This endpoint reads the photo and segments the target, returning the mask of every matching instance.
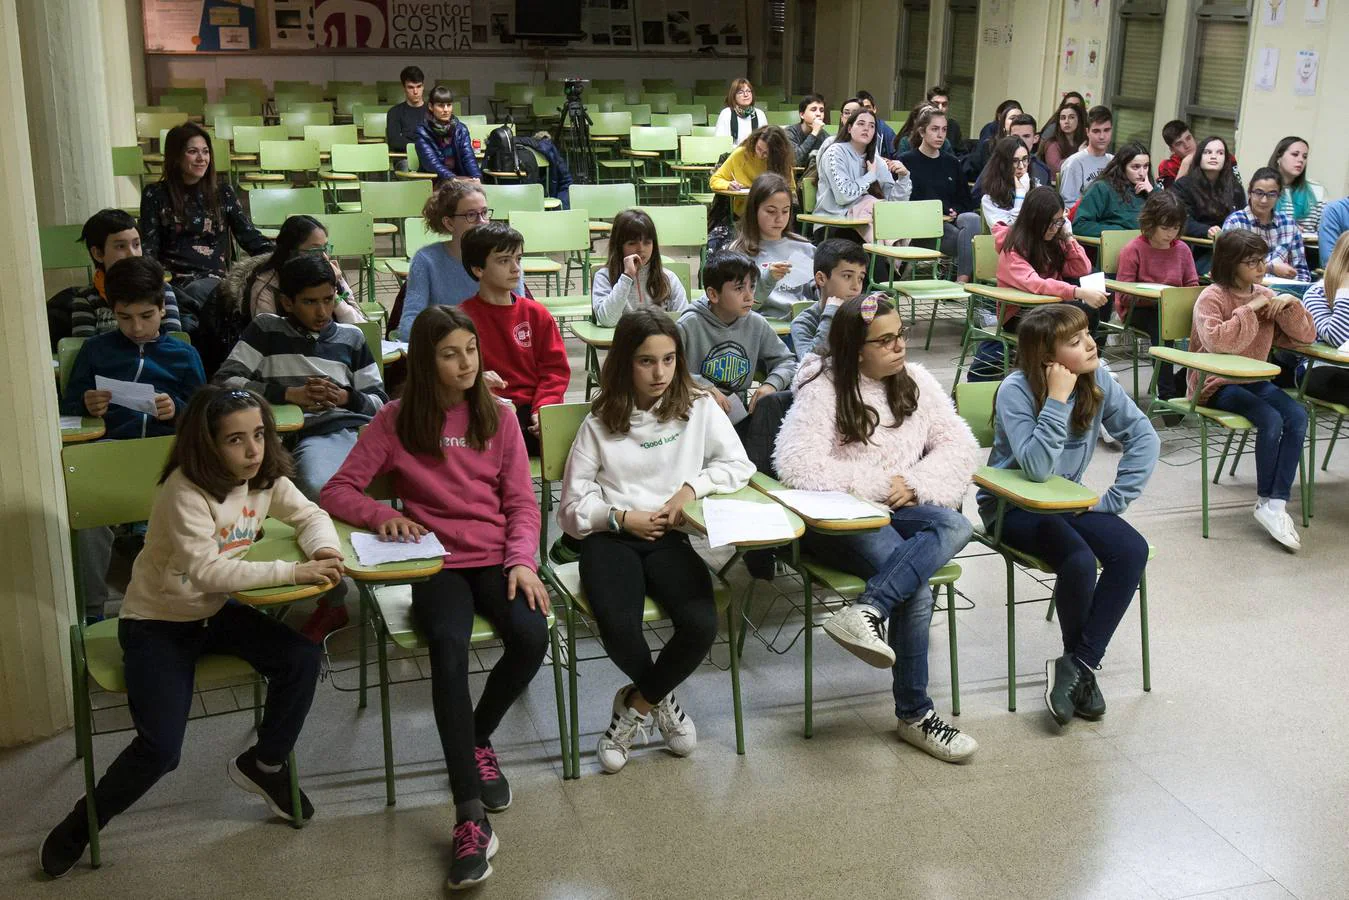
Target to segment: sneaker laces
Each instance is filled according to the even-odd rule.
[[[658,727],[663,734],[669,732],[683,734],[686,730],[683,720],[684,716],[682,710],[674,699],[673,695],[669,695],[652,709]]]
[[[643,716],[638,715],[635,710],[629,709],[625,713],[619,716],[617,721],[612,724],[606,736],[613,743],[626,752],[640,735],[645,743],[649,737]]]
[[[475,762],[478,769],[480,781],[485,782],[496,781],[502,779],[502,774],[497,757],[493,748],[489,746],[477,746],[474,751]]]
[[[862,612],[862,617],[866,623],[867,628],[871,631],[876,640],[883,644],[886,643],[886,637],[884,623],[881,617],[873,613]]]
[[[961,732],[958,728],[944,722],[934,711],[920,723],[918,727],[929,739],[933,739],[949,746],[954,737]]]
[[[475,855],[487,841],[486,833],[476,821],[468,820],[456,825],[453,832],[454,853],[457,859],[463,859]]]

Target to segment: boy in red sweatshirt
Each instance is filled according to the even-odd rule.
[[[504,383],[494,389],[514,405],[529,456],[538,456],[538,408],[563,402],[570,377],[570,368],[560,331],[551,313],[539,302],[513,292],[519,286],[524,242],[522,234],[503,223],[492,222],[472,229],[463,237],[462,262],[467,272],[479,281],[479,292],[461,305],[477,327],[481,365],[488,378],[492,372]]]

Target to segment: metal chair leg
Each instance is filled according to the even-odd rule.
[[[803,573],[804,591],[804,702],[804,738],[809,739],[813,734],[813,634],[814,630],[813,613],[813,590],[810,578]]]
[[[737,755],[745,755],[745,747],[739,661],[740,657],[736,639],[736,619],[739,614],[734,596],[729,599],[726,612],[727,624],[728,646],[730,658],[730,668]]]
[[[396,790],[394,776],[393,751],[389,689],[390,676],[389,675],[385,629],[377,626],[377,653],[379,673],[379,692],[381,708],[381,721],[385,784],[386,788],[386,806],[396,805]]]
[[[958,650],[955,600],[955,584],[947,584],[947,607],[949,650],[952,692],[952,710],[953,716],[960,716],[960,701],[958,663]]]
[[[1143,688],[1145,692],[1150,692],[1151,688],[1150,671],[1150,655],[1147,598],[1147,574],[1145,565],[1140,582],[1139,591],[1139,603],[1141,634]]]
[[[1008,651],[1007,655],[1008,677],[1008,711],[1016,711],[1016,659],[1015,636],[1015,595],[1014,576],[1015,572],[1012,560],[1008,557],[1004,557],[1006,569],[1007,595],[1007,633]]]
[[[561,670],[561,655],[557,632],[557,620],[555,616],[553,626],[549,629],[550,649],[554,679],[555,697],[555,706],[559,731],[559,744],[563,769],[564,780],[572,777],[570,771],[571,761],[569,736],[566,726],[566,708]]]

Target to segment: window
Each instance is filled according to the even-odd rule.
[[[1156,89],[1160,67],[1166,5],[1165,0],[1122,0],[1118,9],[1119,22],[1110,56],[1112,64],[1107,100],[1114,114],[1114,132],[1117,145],[1134,140],[1150,147],[1152,137]]]
[[[977,0],[951,0],[948,6],[941,81],[949,88],[949,111],[952,118],[964,124],[965,128],[973,128],[972,112],[974,76],[979,34],[979,16]],[[915,103],[923,97],[917,97]]]
[[[1250,0],[1201,0],[1196,11],[1196,26],[1193,33],[1185,98],[1185,114],[1195,136],[1218,135],[1232,143],[1239,115],[1250,26]]]
[[[897,56],[898,65],[895,82],[895,105],[897,111],[906,111],[924,99],[927,86],[926,66],[930,10],[928,0],[905,0],[898,37]]]
[[[816,0],[799,0],[794,5],[795,46],[791,61],[792,95],[798,97],[814,90],[814,82],[813,67],[815,55]]]
[[[783,57],[786,11],[786,0],[771,0],[766,5],[766,30],[764,36],[764,55],[761,80],[766,84],[784,84]]]

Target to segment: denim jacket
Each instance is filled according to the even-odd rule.
[[[468,177],[481,178],[481,172],[474,155],[471,138],[467,126],[456,118],[452,120],[448,135],[442,138],[434,133],[426,122],[417,128],[415,144],[421,171],[434,173],[440,178]]]

